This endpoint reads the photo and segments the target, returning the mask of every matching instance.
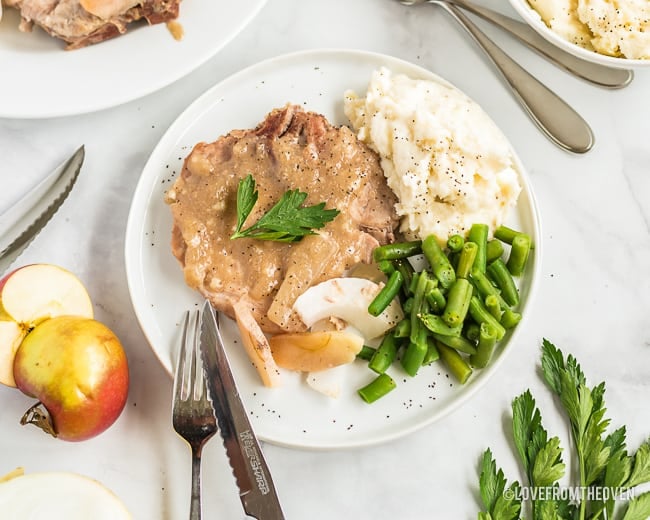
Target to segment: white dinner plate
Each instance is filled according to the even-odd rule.
[[[0,27],[0,69],[2,73],[0,84],[0,117],[15,118],[44,118],[80,114],[112,107],[141,97],[168,85],[194,70],[210,58],[244,28],[263,6],[267,0],[240,0],[225,2],[210,0],[186,0],[180,3],[179,22],[185,34],[181,40],[176,41],[164,23],[151,26],[144,24],[132,24],[124,35],[87,47],[71,51],[64,50],[65,44],[35,26],[32,33],[21,33],[18,28],[20,19],[17,10],[5,7]]]
[[[388,56],[356,51],[320,50],[287,55],[266,61],[237,73],[209,90],[192,104],[170,127],[150,156],[135,192],[127,226],[125,252],[129,289],[138,319],[155,353],[170,375],[178,346],[180,318],[186,309],[196,308],[201,302],[200,296],[185,285],[181,269],[170,248],[172,217],[163,200],[164,193],[173,183],[193,145],[201,141],[211,142],[232,129],[254,127],[272,109],[292,102],[323,114],[334,124],[347,124],[343,109],[343,92],[350,87],[360,94],[365,92],[372,71],[382,66],[416,77],[448,83],[425,69]],[[411,432],[440,418],[466,401],[498,368],[506,352],[516,341],[525,320],[505,340],[489,367],[475,373],[465,386],[457,385],[439,362],[422,368],[416,377],[408,378],[397,365],[391,372],[398,384],[397,389],[371,405],[364,403],[355,391],[374,377],[362,361],[346,367],[347,377],[344,389],[337,399],[329,398],[309,388],[298,373],[283,372],[283,386],[275,389],[264,388],[240,344],[235,324],[226,318],[222,322],[234,375],[254,428],[261,439],[280,445],[317,449],[345,448],[382,442]],[[535,291],[540,267],[540,229],[536,206],[527,176],[519,160],[515,156],[523,190],[509,224],[530,233],[536,245],[523,282],[521,308],[524,316]]]

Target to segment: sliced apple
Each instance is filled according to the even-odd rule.
[[[15,387],[16,385],[13,373],[13,364],[16,353],[25,335],[24,329],[17,323],[13,321],[0,321],[0,383],[8,386]]]
[[[71,315],[93,318],[92,302],[82,282],[72,273],[58,266],[47,264],[31,264],[11,272],[0,280],[0,383],[10,386],[16,386],[13,377],[13,362],[16,350],[28,332],[41,322],[56,316]]]
[[[3,518],[21,519],[32,518],[45,518],[52,520],[130,520],[132,516],[118,497],[98,481],[74,473],[62,472],[47,472],[27,474],[17,471],[0,480],[0,502]]]
[[[381,336],[398,323],[404,316],[400,304],[396,299],[385,309],[383,313],[376,317],[368,313],[368,306],[380,290],[382,286],[368,279],[349,277],[331,279],[311,287],[298,297],[294,305],[294,309],[308,328],[324,318],[335,317],[344,320],[360,332],[365,339],[371,339]]]
[[[272,337],[269,341],[272,354],[278,366],[295,371],[314,372],[328,369],[352,362],[363,346],[363,338],[357,335],[339,331],[320,331],[318,332],[306,332],[279,334]]]
[[[271,352],[271,349],[267,338],[256,321],[249,306],[243,299],[233,305],[233,309],[237,323],[247,355],[260,376],[264,385],[268,387],[275,387],[280,386],[281,382],[280,372]]]

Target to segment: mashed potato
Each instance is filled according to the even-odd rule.
[[[585,48],[607,55],[632,59],[650,59],[650,0],[528,0],[530,5],[538,12],[546,25],[563,38]]]
[[[398,197],[397,213],[402,217],[401,230],[410,238],[415,239],[434,234],[443,242],[454,233],[465,235],[473,223],[487,223],[492,230],[503,222],[516,201],[521,189],[513,163],[510,147],[504,136],[479,106],[455,89],[430,81],[411,79],[403,75],[395,75],[383,68],[374,72],[365,97],[361,98],[351,91],[345,93],[344,110],[360,139],[379,153],[388,184]]]

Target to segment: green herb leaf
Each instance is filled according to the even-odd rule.
[[[565,469],[565,465],[561,460],[562,449],[560,445],[559,437],[553,437],[542,447],[534,461],[533,471],[532,472],[534,485],[538,487],[548,487],[564,476]]]
[[[498,497],[503,495],[506,483],[506,480],[502,470],[497,468],[495,460],[493,459],[491,450],[487,449],[483,454],[480,474],[479,479],[480,492],[482,500],[487,512],[491,512]]]
[[[487,449],[483,454],[479,479],[480,494],[486,511],[479,513],[479,520],[518,520],[521,507],[521,501],[519,497],[521,496],[519,483],[515,481],[510,486],[506,493],[506,485],[507,483],[502,470],[496,466],[496,463],[492,456],[491,450]]]
[[[305,236],[315,234],[314,229],[320,229],[335,218],[340,212],[335,209],[325,209],[325,202],[302,208],[303,203],[307,197],[306,193],[295,190],[287,191],[276,204],[255,223],[246,229],[241,229],[256,203],[258,198],[255,181],[250,174],[239,182],[237,194],[237,227],[230,239],[235,239],[244,237],[283,242],[297,242]]]
[[[499,496],[497,498],[491,513],[493,520],[518,520],[520,517],[521,505],[521,501],[515,497],[520,496],[519,487],[519,483],[515,482],[508,488],[508,493],[503,493]]]
[[[647,520],[650,516],[650,492],[647,492],[635,497],[628,502],[627,508],[622,520]]]
[[[245,221],[255,205],[258,199],[258,192],[256,189],[256,184],[254,178],[249,174],[244,179],[239,182],[237,193],[237,224],[236,233],[240,231],[243,226]]]
[[[650,438],[640,445],[634,457],[633,468],[629,480],[625,483],[629,488],[642,484],[650,482]]]

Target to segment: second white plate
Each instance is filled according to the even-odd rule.
[[[232,2],[217,2],[210,0],[181,1],[179,21],[185,33],[180,42],[174,39],[165,24],[150,26],[134,24],[124,35],[77,50],[64,51],[64,43],[51,37],[36,26],[30,34],[18,31],[19,16],[16,10],[5,8],[0,27],[0,70],[4,70],[0,90],[0,117],[15,118],[44,118],[80,114],[112,107],[144,96],[168,85],[194,70],[214,55],[245,27],[265,4],[267,0],[239,0]]]
[[[366,90],[372,71],[383,66],[410,76],[448,83],[428,70],[388,56],[358,51],[320,50],[278,57],[248,68],[215,86],[198,99],[173,123],[154,150],[145,167],[134,196],[127,226],[125,253],[129,290],[139,322],[155,353],[170,375],[179,340],[179,323],[183,312],[200,304],[200,297],[185,285],[180,267],[170,251],[172,217],[162,198],[182,168],[183,160],[198,141],[210,142],[233,129],[254,127],[271,110],[291,102],[323,114],[334,124],[348,124],[343,109],[343,92],[350,88],[361,94]],[[224,333],[235,378],[254,428],[261,439],[285,446],[319,449],[346,448],[383,442],[416,430],[442,417],[465,402],[497,369],[526,321],[526,311],[534,294],[540,268],[541,243],[538,214],[528,178],[519,159],[514,156],[523,189],[509,224],[530,234],[536,245],[522,285],[521,310],[525,318],[503,342],[490,366],[474,374],[469,383],[463,386],[456,384],[440,363],[422,368],[416,377],[410,378],[396,367],[392,373],[398,384],[397,389],[372,405],[364,404],[355,391],[373,378],[370,370],[360,362],[348,367],[345,389],[337,400],[328,398],[308,388],[299,374],[285,372],[283,387],[274,390],[263,387],[240,344],[236,327],[230,320],[223,320]]]

